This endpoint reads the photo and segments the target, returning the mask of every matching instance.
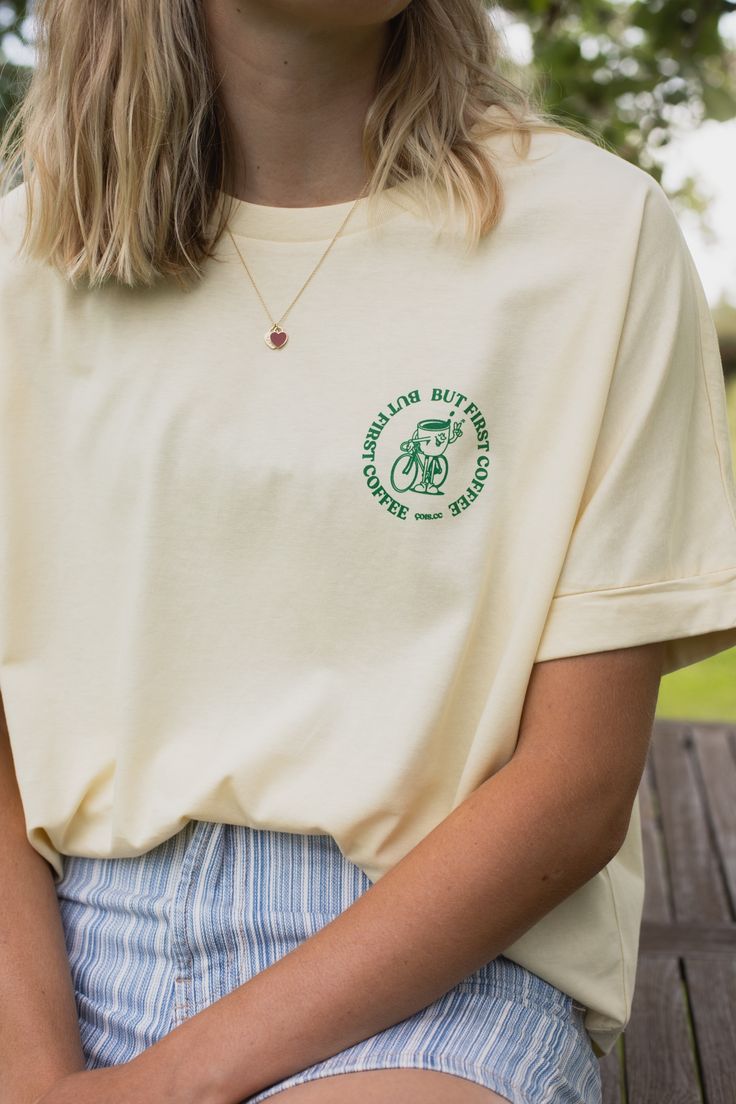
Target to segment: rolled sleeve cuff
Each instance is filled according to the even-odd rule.
[[[640,585],[598,589],[559,595],[553,598],[540,641],[535,661],[639,645],[657,641],[665,641],[662,675],[702,660],[736,645],[736,566],[722,571]]]

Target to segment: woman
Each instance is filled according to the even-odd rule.
[[[21,1104],[236,1104],[241,1101],[595,1104],[602,1099],[598,1058],[612,1049],[630,1014],[643,890],[637,796],[661,675],[736,644],[736,503],[716,338],[698,277],[663,191],[646,173],[537,113],[498,72],[497,44],[481,0],[125,0],[44,0],[38,5],[39,61],[4,158],[25,176],[2,197],[0,676],[7,726],[3,748],[2,1099]]]

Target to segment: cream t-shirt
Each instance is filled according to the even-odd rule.
[[[666,673],[736,645],[736,496],[716,335],[696,271],[670,205],[655,180],[622,159],[571,134],[537,132],[528,160],[518,160],[507,138],[493,137],[507,196],[502,222],[469,256],[459,229],[437,234],[401,185],[387,193],[378,225],[369,225],[363,199],[283,325],[290,340],[276,352],[263,339],[271,324],[226,234],[197,287],[72,289],[61,273],[15,256],[23,214],[23,185],[3,197],[0,212],[0,679],[30,842],[62,874],[64,855],[135,856],[157,845],[195,818],[334,837],[345,855],[376,881],[512,755],[534,661],[666,640]],[[599,1052],[609,1051],[630,1016],[644,887],[638,801],[623,846],[610,863],[503,952],[587,1006],[586,1026]],[[274,318],[286,309],[352,204],[276,209],[240,201],[230,225]]]

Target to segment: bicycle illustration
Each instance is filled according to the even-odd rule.
[[[411,437],[400,444],[401,454],[394,460],[390,474],[391,487],[401,494],[411,490],[423,494],[445,494],[440,489],[448,476],[449,464],[445,453],[449,444],[462,435],[462,425],[464,418],[451,424],[450,419],[430,419],[419,420]]]

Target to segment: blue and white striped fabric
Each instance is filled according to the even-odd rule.
[[[366,874],[343,856],[332,836],[298,834],[204,821],[190,821],[181,831],[143,855],[127,858],[64,857],[64,874],[57,891],[75,989],[87,1068],[98,1068],[128,1061],[181,1023],[273,963],[336,916],[371,886]],[[583,1011],[570,996],[501,954],[416,1014],[249,1097],[247,1104],[256,1104],[297,1083],[334,1074],[379,1068],[420,1067],[457,1075],[491,1088],[516,1104],[601,1104],[602,1094],[599,1063],[583,1025]]]

